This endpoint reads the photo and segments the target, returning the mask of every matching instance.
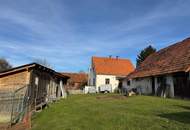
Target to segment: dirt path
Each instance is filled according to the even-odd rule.
[[[14,124],[11,128],[8,124],[0,124],[0,130],[27,130],[26,126],[24,124],[20,123],[15,125]]]

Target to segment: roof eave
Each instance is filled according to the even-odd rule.
[[[186,73],[190,71],[190,66],[188,69],[179,71],[180,70],[176,71],[168,72],[163,73],[151,74],[140,76],[129,76],[130,79],[143,78],[152,77],[153,76],[157,76],[168,75],[174,73],[181,72],[185,72]]]
[[[190,66],[184,71],[186,72],[190,72]]]
[[[31,68],[38,67],[49,72],[53,72],[54,74],[55,71],[51,69],[37,63],[29,63],[31,64],[27,64],[17,67],[4,71],[0,73],[0,76],[8,75],[14,73],[21,72],[19,71],[29,70]]]
[[[31,64],[31,65],[23,67],[16,68],[18,67],[8,70],[5,71],[0,73],[0,77],[1,76],[13,73],[18,72],[24,70],[28,70],[28,69],[36,66],[36,64]]]

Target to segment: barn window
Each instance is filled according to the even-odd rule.
[[[108,78],[105,79],[105,84],[110,84],[110,79]]]

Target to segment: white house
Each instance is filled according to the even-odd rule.
[[[123,87],[130,89],[131,88],[137,88],[138,91],[143,94],[151,94],[159,96],[168,97],[179,97],[186,98],[186,97],[190,98],[190,38],[187,38],[187,39],[160,50],[146,58],[146,60],[130,74],[123,81]]]
[[[130,73],[134,70],[134,67],[130,60],[126,59],[122,59],[117,57],[116,58],[110,57],[92,57],[91,64],[89,71],[89,79],[88,83],[90,86],[94,86],[96,87],[96,91],[99,92],[100,87],[103,86],[107,85],[111,86],[112,92],[117,89],[119,85],[119,81],[118,78],[127,76]]]

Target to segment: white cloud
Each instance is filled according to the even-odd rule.
[[[125,51],[133,58],[131,55],[136,55],[137,51],[142,48],[150,41],[150,42],[160,36],[169,33],[171,33],[173,28],[167,30],[158,25],[166,20],[176,17],[183,17],[190,16],[190,11],[184,11],[189,10],[188,4],[180,1],[173,4],[170,2],[166,2],[158,4],[155,9],[150,8],[150,12],[141,16],[127,17],[122,21],[107,24],[107,22],[96,21],[92,23],[80,23],[80,21],[72,21],[76,18],[81,16],[75,16],[74,9],[70,8],[64,4],[60,4],[50,0],[48,1],[37,2],[31,9],[28,2],[20,6],[17,3],[16,6],[0,6],[0,20],[6,20],[8,25],[12,23],[29,30],[20,34],[20,38],[23,34],[28,33],[26,40],[19,40],[8,36],[4,38],[0,37],[0,55],[6,56],[14,65],[24,64],[35,58],[44,58],[60,70],[67,70],[70,68],[75,68],[80,70],[80,68],[87,68],[89,63],[91,55],[107,56],[110,55],[117,55]],[[153,29],[157,31],[153,33],[146,30]],[[17,33],[16,30],[12,30],[11,33]],[[158,31],[161,27],[162,32]],[[107,2],[103,1],[105,5]],[[89,5],[93,7],[93,4]],[[27,40],[29,38],[33,40]],[[88,31],[91,32],[89,35]],[[120,11],[125,11],[121,9]]]

